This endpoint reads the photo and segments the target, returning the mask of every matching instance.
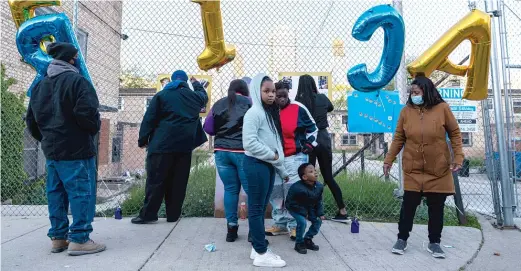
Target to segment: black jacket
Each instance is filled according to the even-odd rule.
[[[312,186],[305,183],[302,180],[295,183],[291,186],[289,190],[286,198],[285,205],[288,210],[299,214],[305,217],[308,216],[311,221],[311,218],[319,217],[324,215],[322,196],[324,186],[318,181]]]
[[[221,99],[215,103],[212,109],[214,120],[215,141],[214,148],[221,148],[235,150],[243,150],[242,136],[243,122],[244,116],[252,104],[249,98],[240,95],[236,95],[236,100],[235,104],[230,110],[228,106],[229,100],[227,97]]]
[[[314,114],[313,116],[315,120],[317,128],[320,130],[325,129],[329,126],[327,117],[327,113],[333,111],[334,109],[333,105],[332,104],[326,95],[322,94],[318,94],[316,95],[315,106]]]
[[[138,143],[139,147],[143,147],[148,145],[148,153],[159,153],[190,152],[207,141],[206,135],[202,129],[202,125],[199,115],[201,109],[205,107],[208,100],[208,96],[202,85],[198,82],[193,83],[194,91],[191,90],[186,82],[174,81],[166,85],[164,89],[156,94],[151,101],[147,109],[140,127]]]
[[[32,92],[26,117],[26,123],[32,136],[41,143],[42,149],[47,159],[54,160],[73,160],[86,159],[95,156],[94,136],[99,132],[101,124],[100,119],[98,98],[94,88],[88,80],[75,71],[73,66],[69,66],[64,62],[54,62],[49,65],[48,75],[36,85]]]

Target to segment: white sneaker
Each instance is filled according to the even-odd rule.
[[[258,256],[258,254],[253,247],[250,254],[250,259],[253,260]],[[268,247],[267,251],[273,252],[272,251],[272,250]],[[279,256],[275,254],[273,255],[277,256],[280,260],[280,256]]]
[[[286,262],[283,260],[277,255],[272,252],[272,251],[269,250],[265,252],[267,253],[261,254],[257,254],[253,262],[254,267],[255,266],[262,267],[282,267],[286,266]]]

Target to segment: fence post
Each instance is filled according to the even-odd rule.
[[[514,226],[513,213],[513,189],[512,182],[509,175],[509,171],[508,152],[506,144],[503,110],[501,97],[502,93],[500,82],[500,75],[498,53],[498,46],[500,46],[501,40],[496,39],[499,28],[499,17],[501,15],[498,9],[500,1],[489,0],[485,2],[486,11],[492,15],[491,26],[492,42],[490,67],[491,73],[494,106],[497,143],[497,147],[499,155],[499,168],[501,184],[503,217],[504,219],[504,226],[510,227]]]
[[[346,151],[344,150],[342,150],[342,159],[344,165],[346,162]],[[347,174],[347,170],[348,169],[344,168],[345,173]]]
[[[361,169],[362,173],[365,173],[365,151],[362,151],[360,155],[361,155],[360,157],[361,165]]]

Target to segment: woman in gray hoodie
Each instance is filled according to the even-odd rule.
[[[243,133],[243,145],[246,155],[243,161],[243,166],[248,184],[248,209],[250,233],[253,247],[250,256],[255,266],[274,267],[282,267],[286,265],[285,261],[271,251],[265,238],[264,216],[273,188],[275,177],[277,173],[286,181],[289,175],[284,166],[284,157],[279,108],[275,103],[275,86],[272,80],[264,74],[259,74],[252,79],[250,86],[252,106],[247,112],[244,118]]]

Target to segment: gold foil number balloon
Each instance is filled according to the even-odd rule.
[[[197,61],[200,69],[206,71],[214,68],[218,68],[230,62],[235,58],[236,50],[233,45],[227,45],[224,40],[224,35],[222,19],[220,5],[220,1],[216,0],[192,0],[192,2],[197,3],[201,6],[201,12],[205,42],[205,50],[198,56]]]
[[[8,0],[14,23],[18,29],[22,23],[34,17],[35,17],[35,9],[40,7],[51,6],[61,6],[61,0],[56,0],[46,1],[42,0],[38,1],[14,0]]]
[[[488,79],[490,55],[491,44],[490,23],[490,16],[483,12],[478,10],[473,10],[452,27],[418,58],[407,66],[407,70],[413,77],[420,72],[428,76],[435,70],[443,71],[450,74],[462,76],[467,75],[467,84],[463,96],[464,99],[471,100],[482,100],[488,97]],[[460,43],[467,39],[471,42],[471,49],[469,66],[453,64],[448,58],[451,52],[456,49]]]

